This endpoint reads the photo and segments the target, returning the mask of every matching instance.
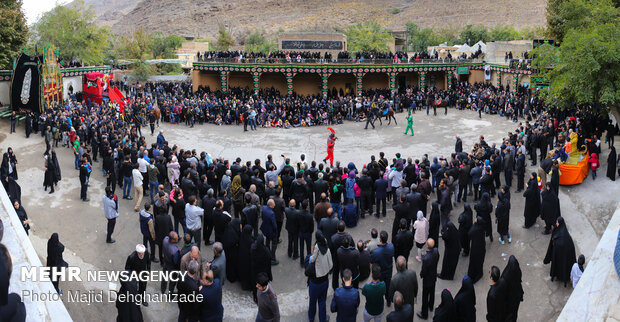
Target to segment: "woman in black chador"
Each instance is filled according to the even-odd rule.
[[[537,219],[540,214],[540,208],[541,204],[540,197],[540,192],[538,188],[537,174],[534,172],[532,172],[529,180],[526,185],[526,189],[523,195],[525,197],[524,218],[525,216],[524,224],[523,228],[527,229],[534,225]]]
[[[557,218],[556,226],[553,232],[543,264],[547,264],[551,263],[550,275],[552,281],[556,280],[563,281],[565,288],[570,278],[570,274],[572,266],[576,261],[575,248],[572,238],[566,227],[563,217]]]
[[[471,247],[470,251],[468,271],[467,275],[471,277],[473,284],[484,276],[483,267],[486,252],[485,235],[485,228],[486,223],[482,217],[478,216],[474,224],[469,232],[469,237],[471,241]]]
[[[441,272],[438,276],[438,278],[446,280],[453,280],[459,257],[461,247],[460,246],[459,238],[459,234],[456,228],[452,222],[448,221],[445,228],[442,233],[442,238],[445,243],[444,258],[443,256],[442,268]]]
[[[459,229],[458,227],[460,245],[463,251],[463,257],[468,256],[470,251],[470,242],[468,234],[470,229],[473,224],[473,213],[469,203],[464,203],[464,209],[462,213],[458,216]]]

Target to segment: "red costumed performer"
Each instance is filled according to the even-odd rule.
[[[330,161],[330,165],[333,166],[334,158],[334,154],[333,156],[335,142],[338,138],[335,135],[335,131],[333,128],[329,127],[327,129],[332,132],[331,133],[327,140],[327,155],[325,159],[323,159],[323,162],[326,163],[326,159]]]

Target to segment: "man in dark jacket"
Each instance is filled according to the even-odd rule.
[[[269,198],[274,201],[275,205],[273,209],[275,216],[277,227],[277,236],[276,238],[278,243],[282,243],[282,239],[280,238],[284,220],[285,210],[286,205],[284,199],[279,196],[279,192],[278,190],[278,194],[272,196]]]
[[[462,142],[461,138],[458,136],[456,136],[455,151],[457,153],[459,153],[463,151]]]
[[[317,224],[320,223],[321,219],[323,218],[327,218],[328,216],[328,209],[332,207],[328,199],[327,198],[327,194],[325,193],[321,193],[319,201],[315,206],[314,209],[314,218]]]
[[[423,260],[420,276],[422,280],[422,310],[417,313],[417,316],[422,319],[428,319],[428,310],[433,308],[434,304],[435,287],[437,278],[437,266],[439,259],[439,255],[438,251],[435,247],[435,241],[429,237],[426,244],[427,252]]]
[[[413,232],[408,229],[407,221],[404,218],[400,219],[399,228],[400,228],[393,239],[393,242],[395,253],[394,252],[395,259],[402,255],[407,261],[414,242],[414,237]]]
[[[338,223],[340,222],[337,217],[333,215],[333,211],[328,209],[328,217],[322,219],[318,224],[317,229],[321,231],[328,242],[328,246],[332,249],[332,236],[338,232]],[[331,254],[334,255],[336,254]]]
[[[372,214],[372,208],[373,186],[373,182],[371,178],[368,174],[368,170],[363,168],[362,174],[357,181],[358,186],[360,189],[361,209],[359,210],[361,218],[364,218],[366,213]]]
[[[315,180],[313,184],[314,200],[317,202],[321,200],[321,196],[324,192],[327,196],[329,186],[327,181],[325,180],[324,179],[324,174],[320,171],[317,175],[317,180]]]
[[[305,243],[306,254],[311,255],[311,248],[312,234],[314,231],[315,224],[312,216],[308,209],[308,202],[302,202],[302,208],[299,214],[299,248],[300,264],[303,268],[303,260],[305,259],[304,252],[304,245]]]
[[[418,186],[415,184],[411,184],[410,188],[410,192],[406,196],[406,203],[408,206],[409,212],[408,210],[407,223],[408,227],[411,222],[417,220],[417,211],[422,209],[423,202],[423,198],[422,194],[418,190]]]
[[[298,259],[299,255],[298,242],[299,244],[299,211],[295,207],[295,200],[291,200],[289,203],[289,207],[285,208],[286,220],[286,229],[288,233],[288,243],[287,254],[289,258]]]
[[[379,235],[380,243],[377,248],[372,251],[371,256],[371,263],[377,263],[381,268],[381,280],[386,283],[386,290],[389,290],[392,274],[393,261],[394,251],[394,247],[392,244],[388,244],[388,233],[385,231],[381,231]],[[386,292],[385,296],[388,307],[391,302],[391,298],[389,298],[387,292]]]
[[[258,311],[256,319],[257,322],[269,321],[272,322],[280,322],[280,312],[277,297],[269,282],[269,279],[266,273],[262,272],[258,274],[256,287],[257,289],[257,299]]]
[[[171,231],[168,236],[164,237],[162,244],[163,252],[161,260],[163,270],[168,272],[179,269],[179,264],[180,258],[179,249],[177,245],[178,240],[178,236],[176,232]],[[161,286],[161,292],[165,294],[168,284],[166,280],[162,279]],[[169,286],[169,290],[172,294],[177,283],[171,280]]]
[[[158,245],[159,251],[159,256],[160,262],[162,259],[162,244],[164,239],[173,229],[172,220],[170,216],[167,212],[156,212],[154,223],[155,227],[155,244]],[[165,197],[165,193],[161,192],[160,194],[164,194],[164,196],[160,195],[160,199],[161,198]]]
[[[348,244],[344,246],[337,249],[337,257],[339,265],[340,273],[341,275],[345,269],[349,269],[352,273],[353,279],[353,287],[358,289],[359,281],[359,252],[356,248],[353,240],[347,240]]]
[[[192,259],[189,263],[185,278],[180,281],[177,287],[179,295],[192,296],[198,295],[199,289],[198,274],[200,274],[199,269],[199,263]],[[178,301],[179,311],[179,316],[178,321],[197,321],[200,317],[200,307],[201,303],[197,301]]]
[[[376,210],[375,217],[379,218],[381,214],[384,218],[386,215],[386,201],[388,184],[387,180],[383,178],[383,173],[381,172],[379,177],[374,183],[375,196]],[[381,208],[381,213],[380,211]]]
[[[82,159],[80,163],[81,164],[79,170],[79,176],[81,189],[80,196],[81,200],[86,202],[91,200],[87,197],[87,195],[88,183],[90,174],[89,167],[86,160]]]
[[[390,313],[386,316],[386,322],[392,322],[413,321],[413,306],[405,302],[403,296],[400,292],[396,291],[393,296],[394,306],[394,311]]]
[[[245,207],[242,209],[241,214],[242,225],[248,224],[252,226],[253,230],[253,235],[255,239],[258,232],[258,222],[259,216],[258,209],[256,205],[252,204],[251,196],[247,195],[245,197]]]
[[[407,261],[403,256],[399,256],[396,261],[396,265],[397,273],[393,276],[390,284],[390,288],[388,292],[390,298],[395,297],[396,293],[400,293],[404,298],[404,304],[408,304],[411,305],[411,319],[408,321],[413,321],[413,309],[416,296],[417,298],[418,284],[415,270],[407,269]],[[394,300],[395,307],[396,309],[397,304]]]
[[[331,304],[331,313],[337,313],[337,322],[355,322],[357,317],[357,312],[360,302],[359,291],[352,286],[352,272],[348,269],[343,271],[342,278],[344,286],[335,289]]]
[[[517,186],[517,193],[522,192],[524,188],[524,184],[525,164],[525,157],[522,153],[520,148],[517,151],[516,164]]]
[[[214,224],[213,218],[214,216],[214,211],[216,200],[214,197],[214,189],[208,189],[206,194],[202,200],[202,208],[204,209],[203,238],[205,245],[211,245],[214,243],[210,239]]]
[[[332,286],[334,290],[338,287],[338,276],[340,272],[339,264],[337,254],[338,249],[341,247],[348,247],[349,244],[353,244],[354,242],[350,234],[345,232],[346,226],[343,220],[339,220],[337,227],[338,232],[331,237],[331,241],[330,250],[332,255],[333,267],[333,271]]]
[[[272,257],[271,264],[275,265],[279,264],[275,257],[278,242],[277,239],[277,224],[274,211],[275,203],[272,198],[267,202],[267,206],[263,206],[262,213],[262,223],[260,229],[266,239],[266,243],[271,252]]]
[[[139,273],[143,271],[150,271],[151,267],[151,262],[149,254],[144,245],[138,244],[135,251],[133,252],[127,257],[125,265],[125,269],[126,271]],[[146,288],[146,281],[139,281],[138,284],[138,294],[145,294]],[[148,307],[148,303],[144,301],[141,304]]]

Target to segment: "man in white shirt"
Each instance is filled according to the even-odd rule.
[[[148,178],[147,171],[149,165],[149,161],[144,157],[146,156],[145,151],[140,151],[138,155],[138,169],[140,173],[141,173],[143,178]],[[148,180],[145,180],[142,187],[143,187],[143,192],[148,190]],[[135,179],[134,181],[134,186],[135,184]]]
[[[200,250],[201,238],[202,235],[201,230],[202,226],[201,225],[204,214],[204,209],[200,207],[196,206],[197,200],[196,196],[192,195],[187,198],[187,202],[185,208],[186,224],[189,234],[193,237],[194,241]]]
[[[132,171],[132,179],[135,190],[135,196],[134,198],[136,202],[134,210],[137,212],[140,211],[141,204],[143,196],[143,178],[144,178],[142,174],[139,170],[139,166],[134,166],[134,168]],[[144,159],[140,159],[138,160],[142,160]]]

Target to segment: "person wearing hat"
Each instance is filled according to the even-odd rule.
[[[151,263],[150,256],[146,248],[143,244],[137,244],[135,250],[127,258],[125,265],[125,270],[139,274],[143,271],[151,271]],[[147,281],[138,281],[138,294],[145,294]],[[143,300],[142,305],[148,307],[148,303]]]

